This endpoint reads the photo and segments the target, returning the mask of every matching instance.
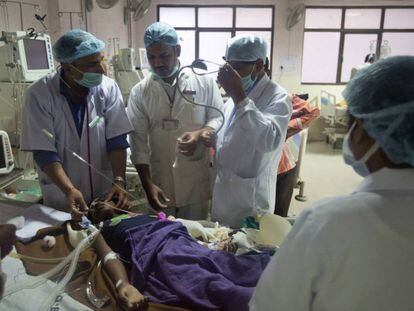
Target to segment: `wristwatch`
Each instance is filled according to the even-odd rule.
[[[126,186],[126,182],[125,179],[120,176],[115,176],[117,177],[114,177],[113,183],[122,183],[124,187]]]

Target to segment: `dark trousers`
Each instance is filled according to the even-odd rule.
[[[276,197],[275,209],[274,214],[284,217],[287,217],[290,204],[293,192],[294,186],[295,186],[296,166],[294,168],[286,172],[282,173],[277,176]]]

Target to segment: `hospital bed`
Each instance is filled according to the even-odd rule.
[[[70,246],[66,226],[61,224],[70,220],[70,214],[52,209],[43,205],[20,202],[0,201],[0,223],[5,223],[19,216],[25,219],[16,233],[20,240],[15,244],[15,250],[3,260],[3,270],[7,275],[6,291],[12,287],[24,281],[31,281],[41,274],[51,270],[57,264],[58,260],[64,260],[74,249]],[[64,292],[56,297],[52,310],[79,310],[83,311],[96,310],[121,310],[117,303],[114,285],[106,274],[98,265],[99,260],[93,248],[89,248],[82,252],[77,263],[75,273],[66,286]],[[51,280],[45,279],[43,283],[30,289],[19,290],[15,294],[4,297],[0,302],[0,310],[37,310],[37,308],[64,277],[67,269],[65,269]],[[270,248],[268,243],[276,243],[280,244],[290,228],[288,222],[282,218],[268,213],[263,219],[267,223],[262,227],[267,231],[247,230],[245,235],[240,232],[236,233],[242,243],[260,252],[260,247]],[[149,310],[187,310],[182,308],[150,303]],[[45,247],[44,236],[55,236],[56,244],[51,248]],[[194,238],[198,230],[190,230],[188,224],[183,223]],[[97,307],[97,302],[102,301],[102,298],[108,299],[103,307]],[[39,261],[38,258],[57,259],[52,262]],[[223,228],[218,228],[217,234],[225,236]],[[209,227],[213,229],[216,225],[210,222],[203,227]],[[22,255],[36,258],[37,259],[21,257]],[[251,239],[256,239],[257,243],[252,243]],[[227,228],[227,234],[232,229]],[[203,226],[201,222],[195,222]],[[272,233],[267,233],[270,229]]]
[[[49,270],[55,266],[56,262],[39,262],[35,260],[18,258],[17,254],[40,258],[64,258],[72,251],[62,223],[70,220],[70,214],[58,211],[42,205],[23,202],[0,201],[0,223],[6,223],[11,219],[18,217],[24,217],[24,224],[16,233],[19,239],[12,253],[2,261],[2,270],[7,276],[6,289],[23,281],[28,280]],[[54,304],[50,310],[62,311],[69,310],[85,311],[94,310],[121,310],[116,302],[114,285],[103,271],[97,267],[97,257],[94,251],[90,248],[82,253],[77,265],[75,275],[66,287],[65,291],[61,295],[57,296]],[[12,295],[3,298],[0,302],[0,310],[36,310],[57,284],[47,279],[44,283],[32,289],[21,290]],[[181,308],[151,303],[148,310],[186,310]],[[57,245],[49,249],[45,247],[42,237],[46,235],[55,236]],[[105,297],[109,298],[108,302],[99,309],[92,302],[96,297],[100,298]],[[91,279],[94,284],[92,292],[87,290],[88,284]],[[63,279],[64,272],[57,277],[56,281]]]
[[[296,164],[296,174],[295,179],[296,179],[294,188],[299,189],[299,193],[294,197],[298,201],[303,202],[307,201],[307,198],[304,193],[305,186],[305,182],[301,174],[301,168],[303,164],[304,158],[306,152],[306,148],[308,135],[308,128],[306,128],[296,135],[300,136],[299,137],[299,150],[297,159]]]
[[[334,149],[341,149],[343,139],[347,131],[348,121],[347,111],[347,107],[344,101],[338,103],[335,95],[324,90],[322,90],[320,95],[321,111],[321,116],[325,121],[327,125],[324,132],[326,136],[326,143],[330,144]]]

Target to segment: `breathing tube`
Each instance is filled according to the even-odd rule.
[[[78,262],[80,254],[94,243],[100,232],[96,227],[89,223],[84,221],[84,225],[88,227],[86,228],[89,234],[89,235],[84,238],[69,255],[62,260],[57,266],[47,272],[33,278],[28,279],[6,287],[4,297],[6,297],[15,293],[20,290],[36,288],[44,283],[50,278],[55,275],[69,265],[68,271],[61,281],[55,286],[51,292],[37,309],[37,310],[42,311],[49,309],[53,304],[57,296],[63,291],[75,272],[76,266]],[[26,258],[20,255],[17,257]],[[52,259],[56,261],[56,258]]]

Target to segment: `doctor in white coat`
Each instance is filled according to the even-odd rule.
[[[413,282],[414,278],[414,56],[402,56],[383,59],[363,69],[349,82],[344,94],[350,116],[350,129],[344,140],[343,151],[344,161],[365,178],[355,191],[348,195],[326,199],[300,214],[294,226],[262,275],[250,304],[250,310],[307,311],[361,311],[414,310]],[[341,183],[339,177],[337,183],[339,188]]]
[[[248,35],[233,38],[229,41],[225,57],[227,62],[220,70],[218,74],[218,80],[225,90],[232,97],[225,104],[225,122],[223,130],[218,134],[217,145],[216,166],[217,170],[213,193],[212,219],[236,228],[241,225],[245,217],[259,213],[273,213],[275,201],[275,194],[277,174],[277,168],[285,138],[291,114],[291,99],[283,88],[270,80],[264,71],[264,65],[267,49],[266,42],[258,36]]]
[[[135,130],[130,136],[131,149],[132,153],[131,160],[139,174],[149,202],[156,209],[165,210],[170,214],[189,219],[198,220],[207,218],[209,202],[211,198],[211,183],[209,177],[209,167],[210,161],[208,148],[201,142],[201,137],[208,138],[209,133],[219,128],[222,123],[222,119],[217,111],[189,104],[178,91],[178,87],[185,96],[201,104],[212,106],[222,109],[222,100],[218,87],[213,78],[207,75],[201,76],[197,75],[190,69],[185,69],[179,73],[180,63],[178,59],[181,49],[175,29],[166,23],[157,22],[147,28],[144,39],[149,63],[153,72],[132,89],[128,106],[128,114]]]
[[[126,150],[129,146],[127,140],[127,135],[132,129],[126,113],[119,88],[114,81],[104,75],[103,54],[104,43],[89,33],[75,29],[66,33],[57,40],[53,47],[54,58],[62,64],[60,70],[37,81],[26,91],[23,112],[23,125],[20,149],[33,152],[38,171],[44,204],[63,211],[70,211],[79,218],[93,199],[107,192],[107,199],[117,198],[119,207],[126,208],[129,204],[124,188],[125,184]],[[72,153],[73,151],[107,177],[106,180]],[[45,134],[44,130],[51,134],[53,138]]]

